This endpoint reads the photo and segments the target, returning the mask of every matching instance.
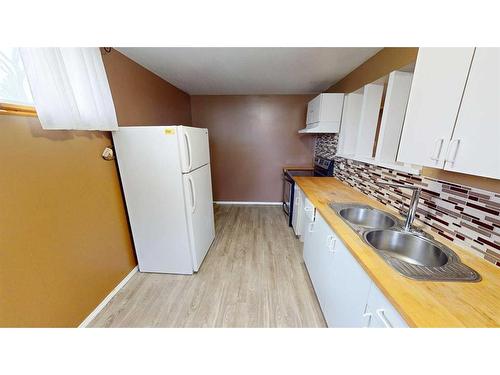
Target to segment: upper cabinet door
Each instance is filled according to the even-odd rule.
[[[500,48],[477,48],[475,52],[452,139],[447,152],[445,168],[447,170],[500,179],[500,176]]]
[[[398,161],[408,163],[437,168],[443,168],[447,149],[452,134],[472,59],[474,48],[420,48],[419,50],[406,113],[398,154]]]
[[[381,105],[382,97],[384,89],[384,85],[372,84],[366,84],[363,89],[363,96],[358,131],[358,135],[356,139],[356,147],[355,156],[372,157],[374,141],[377,128],[378,121]]]
[[[340,93],[324,93],[320,95],[320,112],[318,121],[323,122],[337,122],[340,124],[342,113],[344,97],[344,94]]]
[[[308,103],[306,124],[312,124],[317,122],[320,121],[320,115],[321,99],[321,95],[319,95],[313,99]]]
[[[313,99],[308,103],[306,123],[308,125],[320,122],[337,122],[340,124],[342,113],[344,94],[334,93],[322,93]]]
[[[354,154],[356,150],[356,145],[361,113],[361,110],[363,102],[363,94],[357,93],[350,93],[345,96],[339,137],[337,154],[345,156]]]
[[[394,163],[396,160],[398,147],[406,109],[410,91],[413,73],[398,71],[392,71],[389,75],[384,107],[380,124],[380,129],[377,142],[376,154],[375,156],[377,160],[390,163]]]

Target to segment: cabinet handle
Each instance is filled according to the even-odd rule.
[[[454,163],[456,158],[459,146],[461,140],[459,139],[453,139],[450,143],[447,156],[445,160],[447,162]],[[456,145],[455,146],[455,147],[452,146]]]
[[[376,312],[378,316],[386,328],[393,328],[389,321],[386,317],[385,314],[385,310],[381,309],[377,309]]]
[[[444,142],[444,138],[439,138],[441,139],[437,139],[435,143],[434,151],[431,157],[431,160],[438,161],[439,161],[439,157],[441,153],[443,144]]]
[[[329,234],[327,242],[328,241],[327,245],[328,249],[331,253],[333,253],[335,252],[336,242],[337,240],[335,236]]]
[[[369,312],[362,314],[363,317],[368,318],[365,325],[365,328],[369,328],[371,321],[372,316],[373,314]]]
[[[309,223],[309,229],[308,227],[309,232],[311,232],[312,234],[314,227],[314,222],[310,222],[312,223]]]

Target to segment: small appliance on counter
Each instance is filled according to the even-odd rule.
[[[283,167],[283,179],[284,183],[283,194],[283,209],[289,220],[289,226],[292,226],[293,213],[295,200],[296,200],[295,193],[295,184],[294,177],[298,176],[323,177],[331,177],[334,173],[334,160],[328,159],[317,156],[314,159],[314,167],[292,168]]]

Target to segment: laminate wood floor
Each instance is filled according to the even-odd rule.
[[[305,268],[302,257],[302,244],[294,237],[280,206],[257,206],[215,205],[216,238],[198,273],[191,276],[137,273],[91,323],[89,327],[325,327],[325,322]]]

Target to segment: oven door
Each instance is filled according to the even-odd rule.
[[[290,218],[292,206],[291,208],[291,202],[293,202],[293,196],[294,182],[292,178],[286,173],[284,173],[283,177],[284,181],[283,194],[283,209],[286,215],[287,214]]]

